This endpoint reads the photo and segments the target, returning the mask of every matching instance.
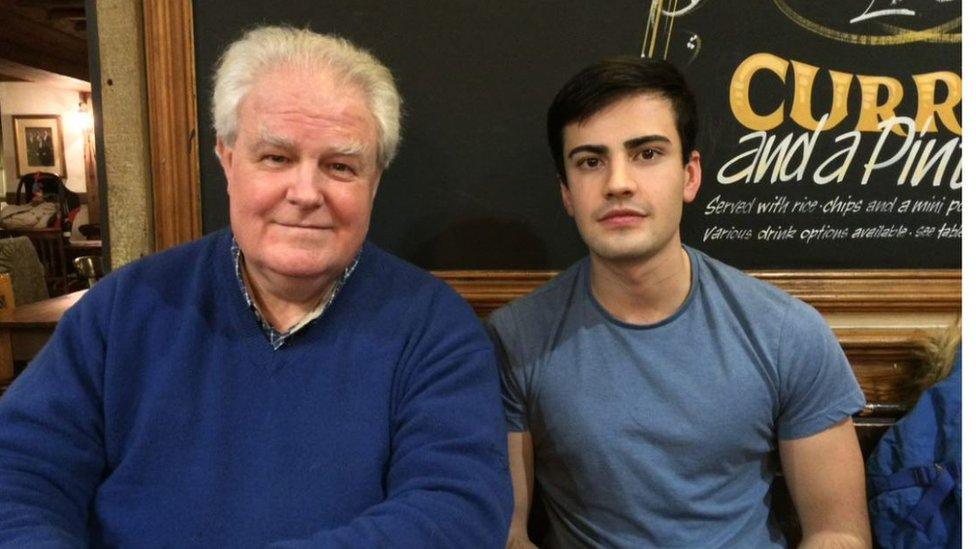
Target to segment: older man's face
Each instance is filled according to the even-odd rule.
[[[218,151],[228,183],[231,227],[243,253],[248,272],[268,280],[306,279],[330,282],[351,264],[367,233],[372,205],[381,173],[377,163],[378,127],[366,104],[365,94],[357,87],[340,84],[328,70],[308,71],[285,67],[262,76],[242,102],[238,114],[238,132],[235,144],[218,143]]]

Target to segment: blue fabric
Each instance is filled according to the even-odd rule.
[[[194,243],[152,256],[105,277],[64,316],[51,341],[0,400],[0,546],[245,547],[501,547],[504,541],[512,508],[503,417],[491,345],[469,306],[444,284],[367,243],[356,271],[323,317],[274,352],[238,291],[233,271],[229,232],[222,231]]]
[[[660,323],[642,326],[623,323],[609,315],[590,293],[588,260],[576,264],[547,286],[495,313],[489,323],[499,348],[509,431],[531,431],[538,492],[552,524],[547,544],[556,547],[766,547],[786,544],[770,513],[771,457],[779,438],[799,438],[816,434],[863,408],[864,399],[843,352],[826,323],[814,309],[783,292],[689,248],[693,278],[690,295],[675,314]]]
[[[876,542],[880,547],[893,548],[928,547],[961,547],[962,456],[961,349],[951,375],[923,393],[911,412],[894,425],[880,440],[868,462],[869,511]]]

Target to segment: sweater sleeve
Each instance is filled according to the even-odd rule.
[[[506,447],[506,438],[497,373],[490,344],[472,313],[468,309],[452,331],[429,335],[412,350],[397,387],[392,420],[391,453],[386,480],[387,498],[344,526],[315,534],[309,538],[278,543],[274,547],[372,547],[429,548],[504,547],[512,509],[512,497]]]
[[[101,358],[104,346],[86,298],[63,317],[49,342],[0,400],[0,547],[86,547],[89,541],[87,526],[90,505],[106,466],[101,399]]]

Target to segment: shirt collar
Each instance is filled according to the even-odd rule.
[[[253,313],[260,327],[274,350],[278,350],[294,335],[321,317],[333,302],[341,289],[357,266],[362,252],[361,248],[351,265],[346,268],[342,275],[332,289],[324,294],[315,308],[308,313],[295,324],[283,332],[279,331],[264,318],[247,289],[243,276],[243,256],[236,239],[232,236],[230,249],[235,267],[235,273],[240,290],[247,306]]]

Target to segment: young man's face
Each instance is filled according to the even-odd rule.
[[[566,182],[561,187],[563,202],[568,214],[574,218],[585,243],[598,258],[611,262],[628,263],[651,259],[664,250],[680,247],[679,226],[683,204],[693,200],[699,188],[701,173],[698,152],[693,150],[687,163],[683,162],[675,115],[669,100],[653,94],[643,94],[625,98],[613,103],[581,123],[571,123],[564,128],[563,160],[566,168]]]

